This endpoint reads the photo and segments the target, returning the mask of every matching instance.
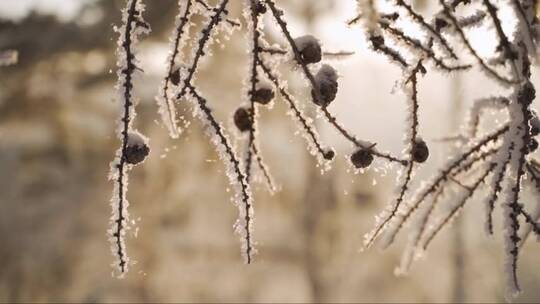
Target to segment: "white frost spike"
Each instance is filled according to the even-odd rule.
[[[126,153],[130,144],[134,146],[146,146],[149,140],[138,132],[132,129],[132,122],[136,115],[135,110],[136,101],[133,97],[133,78],[138,70],[135,46],[138,41],[138,36],[149,32],[150,28],[141,17],[145,6],[138,0],[128,0],[126,7],[122,12],[122,26],[115,29],[119,34],[117,53],[118,79],[116,87],[118,91],[118,99],[122,106],[122,115],[116,133],[121,142],[121,146],[117,151],[115,157],[110,166],[109,178],[114,184],[113,194],[111,200],[112,215],[110,219],[110,227],[107,232],[111,246],[111,250],[116,260],[113,265],[119,277],[123,277],[132,263],[127,255],[125,241],[126,231],[131,228],[128,210],[129,203],[127,199],[128,173],[132,166],[128,161]]]

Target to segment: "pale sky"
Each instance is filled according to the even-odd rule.
[[[11,19],[19,19],[24,17],[29,13],[32,8],[43,12],[55,14],[62,20],[69,19],[75,15],[82,5],[93,0],[0,0],[0,17],[7,17]]]

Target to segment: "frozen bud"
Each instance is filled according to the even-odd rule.
[[[412,149],[413,160],[416,162],[421,163],[425,162],[428,159],[429,155],[429,150],[427,145],[424,140],[423,140],[419,138],[417,139],[416,139]]]
[[[325,107],[329,105],[336,97],[338,89],[338,81],[337,83],[338,76],[336,70],[332,67],[330,65],[324,64],[315,76],[315,80],[316,84],[319,89],[319,97],[316,93],[314,88],[311,92],[314,103],[320,106]]]
[[[445,19],[438,17],[435,20],[435,27],[437,30],[438,31],[448,26],[448,22]]]
[[[265,14],[267,10],[265,5],[262,1],[258,0],[256,0],[255,3],[255,12],[260,15]]]
[[[143,162],[148,155],[150,151],[148,144],[148,139],[140,133],[136,131],[128,133],[128,139],[126,148],[124,156],[126,162],[133,165]]]
[[[538,141],[536,139],[532,138],[531,138],[527,147],[528,149],[528,153],[531,153],[536,151],[539,145]]]
[[[245,132],[251,129],[252,127],[252,122],[251,120],[249,111],[245,108],[243,107],[239,107],[234,114],[234,121],[235,125],[241,132]]]
[[[382,13],[381,18],[386,19],[393,21],[395,21],[399,18],[399,14],[396,12],[388,14],[383,14]]]
[[[300,53],[302,61],[306,64],[311,64],[316,63],[321,61],[322,57],[322,50],[319,41],[314,36],[310,35],[306,35],[296,38],[294,41]]]
[[[535,99],[535,94],[536,92],[534,87],[531,82],[528,82],[524,83],[520,90],[519,90],[517,98],[520,103],[529,104]]]
[[[172,83],[177,86],[179,85],[180,81],[180,68],[177,68],[173,70],[169,76],[170,78],[171,83]]]
[[[369,38],[370,42],[372,43],[373,47],[378,49],[379,48],[383,46],[384,46],[385,42],[384,37],[383,37],[379,35],[371,35]]]
[[[360,148],[355,152],[351,155],[350,159],[352,163],[355,167],[359,169],[361,168],[365,168],[370,166],[374,159],[372,154],[368,149]]]
[[[256,102],[265,105],[271,102],[275,96],[272,86],[266,83],[263,83],[259,85],[259,86],[253,93],[252,97],[254,102]]]
[[[323,152],[325,153],[323,155],[324,159],[329,160],[333,160],[335,156],[335,152],[331,149],[329,149]]]

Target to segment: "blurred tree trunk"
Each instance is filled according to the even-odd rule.
[[[303,203],[304,203],[302,224],[304,239],[304,246],[303,255],[305,268],[309,286],[311,291],[311,301],[319,303],[329,301],[329,288],[323,273],[324,265],[328,263],[331,257],[331,253],[323,249],[331,249],[334,238],[332,233],[327,233],[330,227],[323,222],[323,219],[330,218],[337,216],[337,201],[335,192],[334,179],[332,173],[326,173],[323,177],[315,166],[308,166],[308,174]]]
[[[454,275],[450,302],[455,303],[462,303],[466,301],[466,275],[464,265],[465,264],[466,252],[464,237],[464,222],[465,218],[462,216],[456,218],[452,232],[452,263],[454,271]],[[462,75],[456,74],[452,77],[451,88],[451,99],[450,132],[458,133],[463,104],[461,76]]]
[[[328,172],[323,175],[320,172],[320,168],[308,164],[306,172],[306,184],[304,188],[303,208],[302,217],[302,230],[304,238],[303,255],[303,261],[311,294],[311,301],[316,303],[325,302],[330,299],[329,291],[331,287],[326,282],[324,274],[324,265],[328,264],[332,253],[325,249],[334,247],[329,244],[333,242],[332,233],[327,233],[330,228],[322,219],[332,218],[337,216],[337,197],[335,191],[335,180],[333,172]],[[317,7],[309,2],[302,5],[301,10],[302,18],[306,23],[306,28],[308,33],[312,32],[316,23],[317,19],[324,10],[323,8],[326,4]],[[313,157],[306,153],[306,157],[307,161],[313,161]],[[307,113],[313,118],[316,114],[313,110]],[[313,122],[318,122],[315,118]]]

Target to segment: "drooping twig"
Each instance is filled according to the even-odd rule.
[[[259,81],[258,71],[257,67],[260,60],[259,54],[260,50],[259,44],[260,34],[259,25],[260,15],[257,9],[258,3],[254,0],[249,0],[250,23],[251,31],[252,46],[249,71],[249,82],[250,84],[248,93],[249,103],[248,114],[249,112],[249,119],[251,122],[251,126],[249,129],[247,150],[247,154],[245,164],[246,181],[249,183],[251,178],[251,169],[254,153],[258,152],[258,150],[252,148],[256,143],[256,137],[255,139],[257,125],[255,121],[257,108],[255,104],[255,97],[254,95],[257,89],[257,85]]]
[[[206,49],[209,43],[212,33],[222,20],[222,15],[227,13],[226,9],[229,2],[229,0],[222,0],[211,16],[209,22],[201,31],[201,36],[199,37],[198,44],[194,54],[191,66],[188,67],[186,72],[187,74],[181,79],[183,79],[181,88],[179,92],[176,96],[176,100],[182,99],[186,93],[193,78],[197,70],[201,60],[207,51]]]
[[[424,53],[425,56],[433,61],[435,65],[443,70],[448,71],[460,71],[469,69],[472,67],[470,64],[464,65],[458,65],[452,66],[447,64],[440,58],[436,55],[432,49],[428,47],[423,45],[420,41],[407,35],[402,31],[393,26],[388,22],[382,19],[379,23],[382,29],[383,29],[398,40],[403,41],[407,45]]]
[[[450,211],[450,212],[425,236],[422,247],[425,251],[433,239],[450,220],[461,210],[468,200],[472,197],[494,168],[496,164],[495,163],[491,163],[482,175],[470,186],[466,187],[466,193],[459,201]]]
[[[189,25],[189,18],[191,14],[192,6],[192,0],[188,0],[186,1],[180,0],[178,5],[180,12],[177,18],[176,23],[175,31],[173,32],[171,52],[167,61],[167,73],[162,83],[159,94],[156,98],[159,106],[159,111],[166,126],[168,127],[170,136],[174,138],[178,137],[180,133],[176,119],[176,112],[174,102],[169,95],[169,91],[172,77],[180,77],[179,70],[177,75],[175,75],[175,64],[181,52],[181,43],[185,40],[188,35]]]
[[[317,155],[320,160],[324,159],[324,155],[327,153],[327,149],[322,146],[319,139],[317,134],[307,119],[298,107],[294,101],[292,97],[281,82],[267,66],[262,60],[259,61],[259,65],[265,74],[279,92],[290,108],[292,110],[295,117],[299,122],[302,126],[306,135],[305,137],[308,141],[308,143],[311,147],[309,152],[313,155]]]
[[[404,89],[407,93],[408,104],[407,109],[408,116],[406,120],[408,124],[405,135],[407,159],[407,165],[404,171],[400,171],[398,194],[393,203],[388,206],[387,210],[383,211],[383,214],[377,217],[379,221],[376,225],[376,227],[365,242],[365,247],[369,248],[385,227],[393,218],[396,214],[402,203],[409,187],[412,178],[414,165],[420,161],[417,158],[415,147],[419,144],[418,139],[418,130],[419,122],[418,113],[419,109],[418,94],[418,74],[425,72],[420,60],[415,68],[410,71],[405,70],[407,74],[403,85]],[[422,162],[427,159],[421,159]]]
[[[121,277],[128,271],[129,259],[126,252],[125,237],[129,222],[127,193],[128,179],[128,172],[136,162],[132,157],[132,148],[136,146],[131,144],[139,135],[132,130],[132,123],[135,116],[133,90],[133,76],[138,69],[136,65],[135,48],[139,35],[149,32],[149,25],[141,18],[144,7],[139,0],[127,0],[127,7],[123,10],[122,19],[123,25],[116,29],[119,35],[117,54],[118,58],[118,79],[117,88],[120,94],[123,112],[119,123],[118,136],[121,142],[121,147],[117,150],[115,158],[111,164],[111,171],[108,178],[114,182],[113,196],[111,200],[112,208],[111,227],[108,232],[110,236],[111,248],[116,259],[115,265]]]
[[[252,256],[255,250],[253,246],[252,233],[253,209],[252,194],[244,173],[241,169],[240,163],[226,135],[222,126],[218,123],[207,104],[206,99],[202,97],[192,85],[188,85],[187,89],[194,98],[197,109],[198,107],[197,115],[206,127],[211,140],[216,146],[219,155],[222,159],[227,167],[227,175],[231,183],[235,188],[235,203],[239,209],[240,215],[236,224],[235,223],[236,230],[241,236],[243,240],[242,245],[242,251],[247,264],[252,263]]]
[[[387,233],[385,244],[391,244],[405,223],[411,216],[430,195],[434,194],[444,181],[448,180],[452,172],[458,169],[461,165],[465,163],[467,159],[486,146],[490,143],[497,140],[502,135],[509,131],[509,126],[505,125],[494,132],[487,135],[473,144],[462,153],[451,160],[448,163],[436,176],[416,193],[408,204],[407,208],[403,213],[393,218],[393,223]]]
[[[247,264],[251,263],[255,250],[252,238],[252,230],[254,215],[252,197],[250,187],[237,156],[223,128],[213,115],[207,101],[197,89],[193,82],[201,60],[209,51],[208,49],[213,37],[222,23],[224,15],[228,15],[227,6],[230,0],[221,0],[216,8],[209,9],[203,1],[196,1],[206,9],[208,9],[213,13],[209,17],[208,25],[207,23],[201,31],[198,42],[194,50],[191,65],[184,71],[180,71],[178,92],[176,96],[176,101],[186,97],[192,102],[195,108],[195,116],[203,123],[212,142],[216,147],[218,154],[227,168],[227,175],[235,193],[234,202],[239,210],[239,217],[235,226],[235,230],[241,236],[242,244],[242,252]]]
[[[430,35],[439,41],[447,53],[454,59],[458,59],[458,58],[455,52],[451,47],[445,38],[431,25],[427,23],[421,15],[415,12],[413,8],[403,0],[395,0],[395,3],[399,6],[405,9],[413,19],[430,33]]]

